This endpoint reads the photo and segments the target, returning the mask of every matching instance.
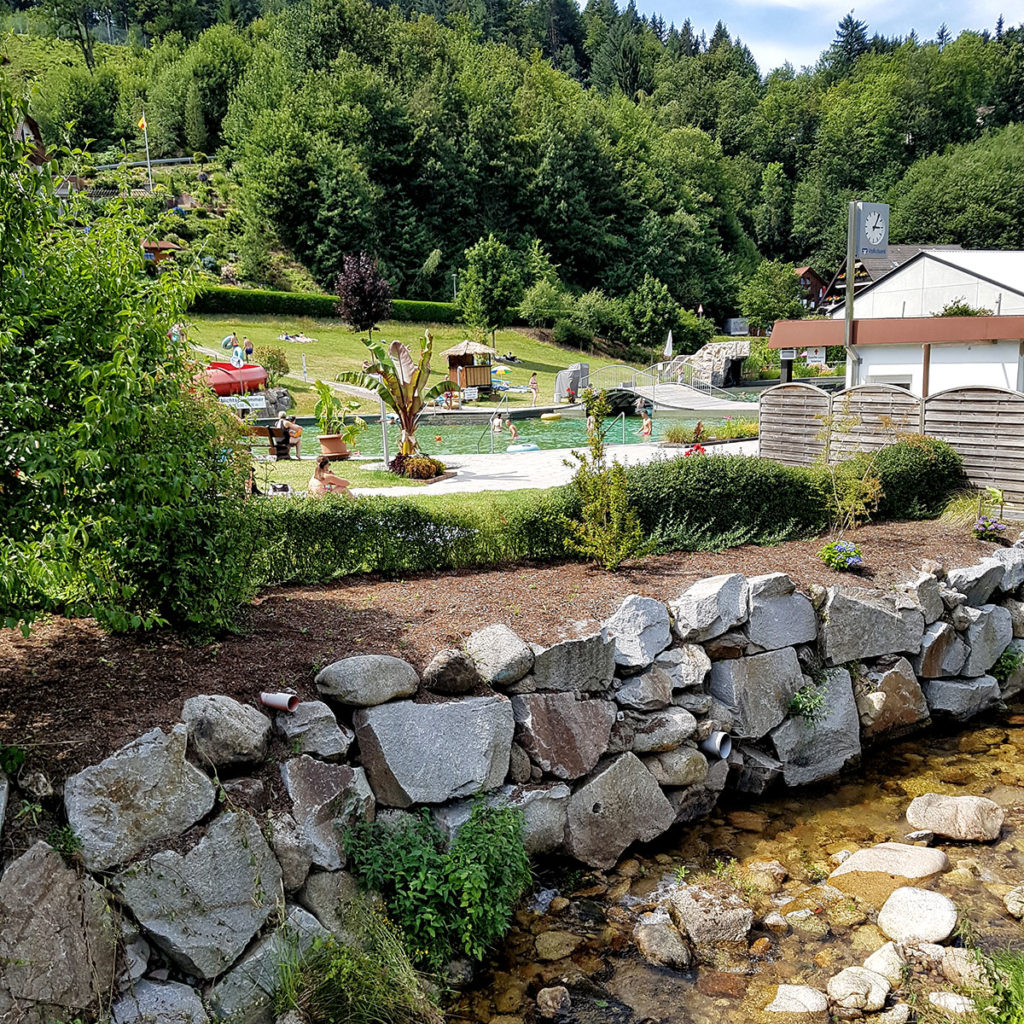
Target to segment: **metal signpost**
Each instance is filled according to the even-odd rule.
[[[859,382],[859,358],[853,348],[853,329],[855,278],[855,264],[858,257],[885,257],[887,253],[889,226],[889,206],[885,204],[850,201],[849,206],[846,269],[846,289],[844,345],[850,367],[850,386],[857,386]]]

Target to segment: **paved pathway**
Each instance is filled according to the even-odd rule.
[[[570,455],[569,448],[533,452],[460,455],[445,457],[446,466],[457,471],[455,476],[414,490],[408,487],[366,488],[352,488],[354,494],[400,496],[464,493],[491,490],[513,490],[550,487],[565,484],[573,477],[574,469],[563,464]],[[635,465],[655,460],[681,457],[685,448],[661,448],[656,445],[631,444],[627,445],[609,445],[607,450],[611,456],[626,465]],[[757,455],[759,442],[755,439],[706,447],[710,453]]]

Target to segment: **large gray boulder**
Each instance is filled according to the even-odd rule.
[[[666,708],[672,703],[673,687],[673,678],[655,665],[647,671],[626,680],[614,694],[615,701],[622,707],[640,711],[652,711]]]
[[[804,595],[795,593],[795,585],[789,576],[783,573],[772,573],[749,578],[749,612],[747,631],[750,643],[767,650],[773,650],[815,640],[817,635],[817,618],[811,602]]]
[[[661,787],[686,787],[704,783],[708,776],[709,767],[706,757],[694,747],[685,746],[674,750],[650,756],[643,759],[644,764]]]
[[[347,945],[359,945],[360,937],[354,929],[350,916],[350,908],[360,897],[359,884],[353,875],[346,871],[316,871],[311,873],[296,898],[298,903],[312,914],[334,936]]]
[[[331,764],[303,755],[285,762],[280,769],[287,793],[293,802],[293,814],[303,846],[314,865],[329,870],[338,870],[347,862],[343,846],[343,831],[357,820],[374,820],[375,801],[364,769],[343,765]]]
[[[199,843],[184,856],[168,849],[132,866],[114,877],[115,887],[152,942],[189,974],[210,980],[231,965],[283,899],[281,869],[254,819],[247,812],[225,813],[214,820]]]
[[[286,893],[293,892],[302,886],[311,868],[312,860],[310,849],[291,814],[279,813],[269,818],[271,847],[281,867],[283,887]]]
[[[483,680],[493,687],[502,688],[517,682],[532,670],[534,662],[534,652],[516,633],[506,626],[498,624],[473,632],[466,640],[464,646],[467,653],[472,657]]]
[[[961,673],[968,655],[968,649],[952,626],[948,622],[936,621],[926,628],[922,641],[921,649],[914,659],[914,671],[923,678],[934,678],[955,677]]]
[[[921,572],[915,579],[901,585],[898,589],[912,598],[921,607],[924,614],[926,624],[930,624],[941,618],[945,609],[938,579],[933,573]]]
[[[353,718],[362,758],[377,801],[388,806],[405,808],[415,803],[437,804],[501,786],[508,771],[514,728],[512,704],[503,696],[469,698],[438,704],[417,704],[405,701],[359,711]]]
[[[321,701],[306,701],[298,704],[294,712],[281,711],[275,717],[275,729],[287,742],[293,753],[310,755],[325,761],[337,761],[343,759],[355,738],[351,730],[339,725],[334,714],[327,704]]]
[[[209,812],[215,802],[215,788],[207,776],[185,760],[187,735],[185,725],[175,725],[169,733],[155,729],[134,740],[103,761],[72,776],[66,781],[64,799],[69,824],[81,841],[81,856],[87,868],[94,871],[110,868],[129,860],[149,845],[180,834]]]
[[[338,660],[322,669],[315,678],[315,684],[322,695],[343,704],[358,707],[371,707],[414,694],[419,686],[419,678],[414,668],[403,660],[390,656],[373,654],[354,656]]]
[[[839,664],[894,653],[918,653],[924,629],[924,612],[910,596],[898,593],[891,594],[859,588],[829,587],[821,611],[822,623],[821,636],[822,650],[830,664]]]
[[[669,751],[676,749],[693,736],[697,729],[697,720],[691,712],[681,707],[674,707],[646,714],[628,714],[627,718],[632,729],[632,738],[631,749],[636,753],[655,753]]]
[[[118,935],[117,916],[112,912],[102,889],[91,878],[79,876],[50,846],[40,841],[7,866],[0,880],[0,1007],[9,1005],[12,1021],[20,1019],[17,1009],[28,1011],[32,1005],[46,1018],[67,1019],[66,1015],[99,1015],[115,974]]]
[[[670,623],[668,610],[662,602],[638,595],[632,595],[626,598],[611,618],[603,624],[604,633],[615,642],[615,660],[618,665],[629,668],[644,668],[651,664],[659,654],[666,649],[671,641]]]
[[[1000,592],[1010,594],[1014,593],[1024,582],[1024,547],[1012,547],[1010,548],[998,548],[993,551],[990,557],[1003,566],[1004,573],[996,588]]]
[[[680,969],[688,968],[692,961],[692,953],[667,911],[660,906],[651,911],[641,914],[634,928],[633,937],[639,951],[646,960],[654,965]]]
[[[976,678],[922,680],[922,687],[931,712],[935,715],[944,715],[963,721],[968,719],[996,703],[1000,698],[999,684],[995,678],[987,675]]]
[[[274,1024],[273,1000],[280,983],[281,966],[306,953],[317,939],[327,939],[330,933],[310,914],[299,906],[288,907],[284,924],[257,942],[239,963],[206,991],[207,1003],[216,1018],[231,1018],[231,1024]]]
[[[614,676],[616,648],[615,642],[600,632],[580,638],[564,641],[536,654],[533,671],[536,689],[542,691],[575,691],[589,693],[603,693],[610,688]]]
[[[881,1010],[890,991],[891,987],[887,979],[866,967],[856,966],[846,968],[829,980],[826,987],[829,998],[836,1007],[852,1012],[871,1013]]]
[[[664,832],[673,822],[675,813],[651,774],[634,754],[625,752],[601,767],[578,788],[569,801],[566,829],[566,849],[573,856],[592,867],[606,869],[614,866],[620,854],[634,841],[649,841]]]
[[[765,1014],[779,1014],[779,1019],[791,1024],[828,1024],[829,1018],[827,997],[824,993],[808,986],[782,984],[777,986],[775,997],[765,1008]]]
[[[540,770],[561,779],[577,779],[591,771],[608,748],[611,730],[616,717],[615,705],[605,700],[577,700],[572,692],[521,695],[512,698],[516,740]]]
[[[683,644],[678,647],[666,650],[655,659],[655,666],[668,674],[672,679],[674,690],[688,690],[701,688],[711,668],[711,661],[703,647],[697,644]]]
[[[733,711],[735,735],[744,738],[761,738],[785,718],[791,697],[805,684],[795,649],[787,646],[777,651],[712,663],[710,687],[711,694]]]
[[[882,737],[895,738],[930,720],[928,705],[909,660],[901,657],[893,661],[880,663],[856,682],[854,688],[861,725],[861,733],[863,741],[876,740]]]
[[[435,693],[448,694],[464,694],[483,686],[483,679],[472,656],[463,650],[450,649],[438,652],[424,670],[422,681],[425,688]]]
[[[825,716],[814,721],[791,717],[771,731],[771,737],[777,755],[783,766],[783,778],[787,786],[803,785],[836,775],[849,761],[859,756],[861,751],[859,718],[850,675],[845,669],[834,668],[826,671],[824,680],[820,688],[825,694]]]
[[[936,835],[960,841],[990,841],[998,838],[1004,821],[1004,810],[994,801],[978,796],[962,796],[958,797],[930,793],[914,798],[906,812],[907,821],[914,829],[931,831]]]
[[[255,708],[241,703],[225,695],[212,694],[193,697],[184,702],[182,719],[188,730],[189,740],[196,755],[201,762],[215,766],[258,763],[266,757],[271,729],[270,719]]]
[[[970,650],[962,671],[963,676],[972,678],[983,675],[991,669],[1012,639],[1012,622],[1009,611],[1005,608],[997,605],[986,604],[976,608],[968,608],[964,610],[971,622],[965,633],[965,640]]]
[[[680,641],[702,641],[714,638],[745,622],[748,614],[748,584],[746,578],[739,574],[725,574],[699,580],[668,606],[673,618],[673,632]]]
[[[175,982],[144,979],[137,982],[113,1004],[110,1012],[112,1024],[207,1024],[209,1019],[198,992],[189,986]]]
[[[1024,601],[1011,598],[1003,598],[1002,605],[1010,613],[1013,636],[1016,638],[1024,638]]]
[[[1002,563],[992,558],[986,558],[976,565],[949,570],[947,574],[947,586],[965,595],[968,605],[976,607],[986,604],[1002,580],[1005,573],[1005,568]]]
[[[879,912],[877,921],[879,929],[889,938],[902,945],[919,945],[923,943],[940,943],[948,939],[956,927],[958,914],[955,906],[949,898],[939,893],[915,887],[902,887],[892,893]]]

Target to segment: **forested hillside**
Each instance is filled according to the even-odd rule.
[[[1000,24],[951,39],[945,27],[905,39],[880,38],[849,15],[815,67],[761,73],[749,50],[719,23],[710,38],[605,0],[590,0],[581,12],[571,0],[406,0],[390,7],[351,0],[120,0],[107,6],[72,0],[30,4],[15,0],[4,49],[8,78],[37,84],[33,108],[49,142],[91,142],[92,152],[138,150],[144,106],[153,157],[198,151],[215,156],[231,179],[232,243],[253,267],[273,249],[287,250],[328,288],[344,252],[375,252],[400,297],[447,298],[467,248],[491,233],[527,257],[531,247],[549,258],[526,284],[554,277],[577,295],[595,288],[612,297],[664,285],[676,302],[720,317],[736,311],[739,289],[763,257],[811,263],[827,276],[842,255],[845,201],[854,197],[893,203],[893,242],[955,242],[974,247],[1024,247],[1024,77],[1024,30]]]

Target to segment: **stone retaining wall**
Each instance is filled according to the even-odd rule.
[[[42,841],[3,868],[0,889],[0,1019],[15,1021],[97,1014],[111,1001],[115,1024],[130,1024],[160,1014],[201,1024],[208,1016],[269,1024],[276,969],[287,943],[302,949],[319,936],[343,932],[337,908],[354,890],[341,839],[350,822],[427,807],[449,836],[467,819],[474,798],[507,802],[523,810],[530,853],[566,852],[591,867],[610,868],[626,848],[709,813],[726,787],[757,794],[773,784],[798,786],[828,778],[859,757],[864,746],[905,734],[938,716],[964,720],[1024,688],[1024,669],[991,674],[1007,647],[1024,652],[1024,547],[999,549],[978,565],[945,573],[935,564],[890,594],[840,585],[799,593],[786,575],[725,575],[701,580],[667,605],[640,595],[629,596],[598,633],[543,648],[530,645],[505,626],[494,625],[469,636],[462,651],[442,651],[420,676],[402,659],[376,655],[347,658],[323,668],[314,681],[322,699],[274,716],[217,694],[190,698],[170,732],[155,729],[66,781],[64,803],[87,870],[79,873]],[[230,798],[246,785],[246,770],[266,759],[272,729],[281,734],[294,753],[279,769],[292,808],[261,823]],[[715,757],[712,740],[724,732],[733,746],[728,758]]]

